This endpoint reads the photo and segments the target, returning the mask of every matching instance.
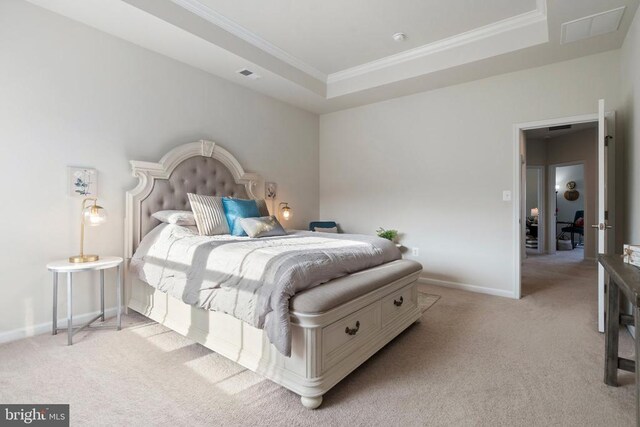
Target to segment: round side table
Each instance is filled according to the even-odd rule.
[[[123,257],[108,256],[100,257],[99,261],[80,263],[72,263],[67,260],[69,259],[54,261],[47,264],[47,269],[53,273],[53,317],[52,334],[56,335],[58,330],[67,330],[68,336],[68,345],[73,345],[73,336],[82,329],[86,328],[99,319],[105,321],[104,296],[104,270],[116,267],[117,305],[116,326],[108,325],[100,325],[100,327],[121,329],[122,289],[122,282],[121,278],[123,261]],[[74,327],[73,325],[72,298],[73,274],[88,271],[100,271],[100,314],[85,324]],[[57,321],[58,278],[59,273],[67,273],[67,328],[57,328]],[[91,328],[97,328],[96,325]]]

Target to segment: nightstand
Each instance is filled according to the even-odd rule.
[[[82,329],[86,328],[99,319],[105,321],[104,298],[104,273],[106,269],[116,268],[117,304],[117,316],[116,325],[108,325],[92,326],[92,328],[98,328],[100,327],[121,329],[122,289],[122,282],[121,278],[123,261],[121,257],[108,256],[102,257],[97,261],[81,263],[72,263],[67,260],[69,259],[51,262],[47,264],[47,269],[53,273],[53,317],[52,334],[56,335],[58,330],[67,330],[68,336],[68,345],[72,345],[73,336]],[[72,301],[73,273],[88,272],[91,271],[100,271],[100,314],[85,324],[74,327],[73,322]],[[67,328],[57,328],[57,313],[58,275],[61,273],[67,273]]]

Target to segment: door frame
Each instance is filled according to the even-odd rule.
[[[516,300],[521,298],[521,279],[523,256],[523,243],[521,230],[522,220],[522,187],[523,183],[522,176],[523,165],[526,166],[526,162],[525,155],[526,147],[522,147],[524,131],[533,129],[572,124],[594,122],[598,122],[598,113],[589,114],[528,122],[513,124],[514,159],[513,182],[512,188],[514,193],[513,214],[513,233],[514,237],[513,248],[514,282],[513,296]]]
[[[569,166],[583,165],[583,178],[586,184],[586,174],[587,164],[586,160],[577,160],[548,165],[548,180],[549,184],[547,187],[547,202],[551,207],[551,202],[555,197],[555,190],[556,174],[557,168]],[[587,207],[590,200],[588,192],[585,189],[580,193],[583,198],[584,210],[584,224],[590,224],[595,220],[588,213]],[[553,230],[549,229],[548,232],[547,238],[550,243],[556,239],[557,231],[557,227]],[[555,254],[557,250],[554,245],[550,245],[548,253],[551,254]],[[583,259],[588,260],[595,260],[595,257],[587,257],[586,250],[583,254]],[[583,240],[585,249],[587,240],[589,240],[587,233],[584,233]],[[551,222],[551,216],[547,219]],[[597,192],[597,184],[595,190],[596,194]],[[557,219],[554,214],[554,219]],[[597,194],[595,197],[597,201]]]
[[[546,234],[547,214],[546,186],[547,178],[545,172],[546,167],[537,165],[525,165],[528,173],[529,169],[536,171],[538,175],[537,190],[538,197],[537,206],[539,210],[538,223],[538,247],[536,252],[540,254],[546,253],[545,252],[547,238]],[[524,218],[528,216],[528,212],[526,210],[526,202],[525,203],[524,210],[521,216]],[[526,227],[523,222],[521,232],[526,233]],[[524,194],[525,198],[526,199],[526,194]]]

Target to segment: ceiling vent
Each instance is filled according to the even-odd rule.
[[[237,71],[240,74],[245,77],[255,80],[260,78],[260,76],[252,71],[246,68],[244,68]]]
[[[570,129],[572,128],[572,125],[558,125],[560,126],[556,126],[550,127],[547,129],[550,131],[554,131]]]
[[[625,6],[608,11],[596,14],[569,22],[563,23],[561,27],[561,43],[568,43],[592,37],[617,31],[619,27],[625,8]]]

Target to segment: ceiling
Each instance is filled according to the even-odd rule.
[[[431,43],[537,9],[535,0],[403,0],[399,1],[379,0],[324,0],[320,2],[288,0],[199,0],[202,4],[217,12],[269,42],[298,58],[325,74],[330,74],[410,49]],[[394,41],[391,36],[398,32],[404,32],[408,37],[406,41],[399,43]]]
[[[316,113],[324,113],[396,97],[620,48],[640,0],[326,0],[319,2],[302,0],[28,0],[35,4],[236,83]],[[625,6],[619,30],[571,43],[561,44],[562,23]],[[252,80],[237,73],[245,67],[260,77]],[[393,41],[392,34],[403,31],[408,37],[404,42]]]

